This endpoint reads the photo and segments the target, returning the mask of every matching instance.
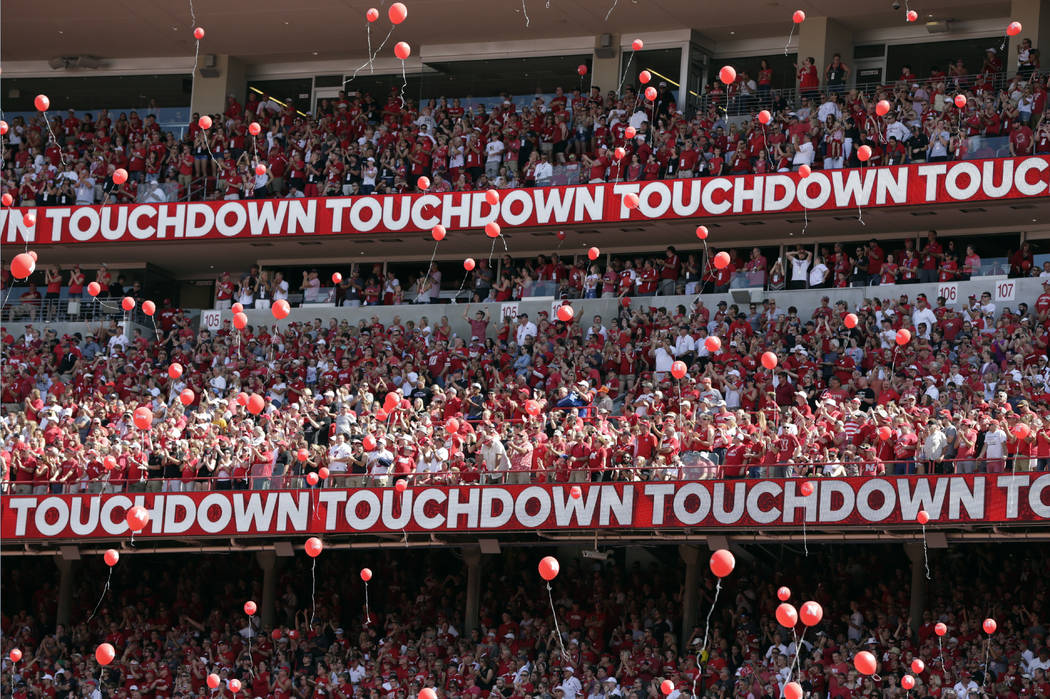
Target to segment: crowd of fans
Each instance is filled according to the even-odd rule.
[[[279,102],[251,93],[244,104],[231,95],[224,113],[211,115],[212,128],[203,130],[195,113],[183,136],[163,132],[153,115],[132,113],[55,116],[13,119],[4,145],[3,186],[19,205],[62,205],[127,202],[145,198],[213,199],[384,194],[416,191],[418,176],[429,176],[432,192],[797,170],[802,164],[817,169],[861,166],[855,153],[862,144],[872,148],[869,166],[1050,152],[1050,123],[1045,118],[1048,75],[1038,69],[1038,53],[1031,49],[1013,77],[991,49],[979,73],[972,73],[959,61],[920,80],[906,68],[887,84],[847,90],[848,67],[837,58],[820,74],[809,58],[799,67],[799,98],[771,93],[772,72],[766,67],[752,78],[743,69],[728,87],[714,79],[700,109],[684,114],[666,82],[655,83],[658,95],[650,103],[630,84],[622,94],[592,86],[588,93],[558,89],[519,111],[509,97],[491,109],[442,98],[416,104],[393,89],[386,99],[358,92],[320,101],[314,113],[301,112],[293,101]],[[728,117],[726,105],[744,106],[755,118],[742,121]],[[111,174],[119,167],[130,173],[127,183],[115,185]],[[772,110],[772,121],[766,126],[756,118],[760,107]],[[884,116],[876,112],[876,104],[885,99],[891,107]]]
[[[55,625],[57,594],[52,561],[25,559],[4,567],[3,668],[0,691],[12,698],[173,699],[232,697],[227,681],[240,680],[242,697],[414,699],[423,688],[433,688],[441,699],[658,699],[664,679],[674,684],[670,699],[692,697],[778,699],[788,679],[800,682],[807,697],[1017,698],[1050,696],[1046,587],[1049,558],[1032,555],[1027,545],[999,543],[930,551],[931,580],[921,619],[909,618],[909,561],[898,546],[824,547],[786,567],[773,551],[754,549],[755,560],[739,562],[715,601],[715,582],[704,566],[699,591],[699,622],[683,639],[681,562],[661,552],[650,564],[562,562],[562,573],[551,583],[556,619],[535,565],[541,554],[517,548],[483,561],[479,629],[463,629],[466,577],[462,561],[447,551],[388,553],[324,553],[317,560],[315,594],[307,558],[297,558],[278,569],[273,626],[261,625],[262,612],[248,619],[241,608],[246,600],[261,601],[261,573],[251,555],[123,556],[113,572],[112,587],[92,614],[107,573],[97,556],[77,569],[70,625]],[[777,587],[789,586],[795,606],[812,599],[823,606],[823,620],[814,628],[784,629],[774,620]],[[875,676],[860,676],[851,660],[862,649],[874,654],[879,664]],[[94,648],[103,641],[113,644],[117,657],[106,669],[94,662]],[[366,605],[363,584],[353,572],[367,564],[374,571]],[[981,630],[983,618],[995,618],[998,628],[990,637]],[[916,687],[907,694],[899,684],[905,673],[913,675]],[[210,672],[220,676],[219,690],[207,688]],[[943,638],[933,634],[936,621],[948,626]],[[23,653],[17,664],[7,658],[15,647]],[[925,663],[921,673],[909,669],[916,658]]]
[[[460,306],[470,333],[456,335],[447,315],[382,324],[376,316],[355,325],[324,319],[236,330],[225,313],[219,331],[197,330],[186,314],[163,303],[155,315],[159,336],[124,335],[116,318],[99,326],[95,334],[58,337],[51,328],[4,332],[2,402],[9,407],[0,427],[5,487],[20,492],[96,492],[302,486],[304,476],[326,466],[335,485],[386,485],[401,478],[430,483],[600,480],[1045,470],[1050,466],[1050,274],[1038,297],[1012,305],[995,304],[989,291],[959,304],[901,293],[896,299],[873,292],[858,308],[826,296],[808,319],[770,298],[760,303],[707,306],[701,295],[689,306],[663,307],[658,299],[625,296],[615,317],[577,317],[565,323],[542,311],[535,317],[493,318],[476,306]],[[153,411],[150,429],[136,428],[132,415],[143,405]],[[262,396],[262,414],[249,413],[246,397]],[[772,371],[763,361],[765,352],[777,357]]]

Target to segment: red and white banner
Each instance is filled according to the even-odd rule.
[[[508,531],[546,529],[611,529],[740,528],[861,527],[891,524],[914,524],[919,510],[927,510],[931,524],[1022,523],[1050,520],[1050,473],[1042,474],[995,474],[964,476],[813,479],[814,491],[808,496],[800,495],[800,479],[582,484],[582,498],[572,499],[568,485],[413,487],[400,494],[393,489],[333,489],[313,491],[230,491],[176,494],[3,496],[1,537],[5,540],[86,539],[128,536],[125,511],[137,503],[150,511],[150,522],[139,537],[179,537],[426,532]]]
[[[0,238],[4,243],[33,245],[119,242],[209,240],[426,232],[439,223],[449,230],[480,229],[493,220],[505,228],[570,226],[595,223],[816,211],[850,210],[859,207],[914,206],[970,201],[1043,197],[1050,193],[1050,156],[919,164],[876,168],[815,171],[805,180],[791,173],[519,189],[504,191],[497,207],[487,203],[483,192],[121,205],[39,208],[32,226],[26,226],[21,209],[0,209]],[[622,203],[627,193],[638,193],[641,204],[633,211]]]

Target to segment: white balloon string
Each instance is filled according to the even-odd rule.
[[[57,138],[53,130],[49,119],[46,112],[43,113],[43,118],[49,132],[51,141],[55,143],[56,147],[59,147]],[[65,166],[65,154],[63,149],[59,148],[59,153],[60,161]]]
[[[96,614],[111,585],[111,579],[113,570],[110,566],[108,576],[101,595],[92,612],[87,621],[90,622]]]
[[[926,534],[925,524],[922,524],[923,540],[923,545],[924,557],[926,576],[927,580],[931,580],[930,570],[928,560],[928,554]]]
[[[401,62],[403,81],[400,91],[399,96],[401,103],[401,107],[404,108],[405,104],[405,100],[404,96],[407,85],[407,80],[405,64],[403,59]]]
[[[808,221],[808,208],[803,204],[804,214],[804,225],[800,235],[805,235],[806,231],[807,231],[809,222]]]
[[[860,205],[858,201],[858,220],[862,226],[866,226],[866,224],[863,219],[862,210]]]
[[[195,38],[195,53],[193,70],[191,74],[195,78],[198,64],[200,40]],[[195,11],[192,0],[189,0],[189,8],[191,16],[191,31],[195,31],[197,23],[195,13]]]
[[[702,647],[697,651],[696,660],[698,671],[693,680],[691,693],[694,698],[696,697],[696,682],[702,673],[698,670],[702,666],[701,659],[706,650],[709,632],[710,620],[721,589],[721,579],[719,578],[716,585],[716,590],[712,604],[708,612],[705,623],[705,629]]]
[[[522,11],[524,16],[525,22],[525,27],[528,28],[530,24],[530,20],[527,12],[525,0],[521,0],[522,2]]]
[[[558,623],[557,614],[553,601],[552,590],[549,580],[546,585],[554,622],[556,635],[560,646],[563,662],[568,663],[569,659],[569,656],[565,650],[559,625]]]
[[[316,559],[314,557],[312,567],[312,577],[311,600],[312,607],[310,625],[312,630],[313,627],[316,609]]]
[[[252,640],[254,633],[254,629],[252,623],[252,617],[247,614],[248,626],[248,657],[250,666],[249,670],[252,677],[255,678],[254,663],[252,653]]]
[[[634,54],[633,50],[629,57],[628,63],[626,65],[618,85],[616,93],[618,97],[621,93],[621,89],[629,70]]]
[[[806,524],[806,520],[804,514],[802,520],[804,548],[804,554],[808,559],[808,545]]]
[[[372,52],[370,30],[371,23],[366,21],[366,31],[368,51],[368,65],[370,72],[374,74],[374,64],[372,56]]]
[[[984,667],[984,671],[982,679],[982,689],[987,681],[988,674],[989,654],[990,640],[990,636],[986,638],[985,656]]]
[[[369,604],[368,591],[368,583],[369,582],[365,581],[365,613],[364,624],[367,628],[370,622]]]
[[[618,4],[618,0],[614,0],[612,5],[609,9],[605,17],[605,21],[608,21],[609,17]]]
[[[789,53],[789,48],[791,40],[793,37],[794,30],[796,25],[793,23],[790,30],[789,35],[784,51],[784,55],[787,56]]]
[[[801,634],[796,642],[796,650],[795,657],[792,662],[792,666],[795,672],[799,673],[801,679],[800,653],[804,639],[806,628],[804,627]],[[793,636],[794,638],[794,629],[792,629]]]
[[[357,74],[366,67],[371,66],[378,54],[383,48],[390,37],[395,27],[391,26],[390,30],[379,46],[374,52],[370,52],[368,59],[360,66],[355,69],[351,77],[343,82],[344,89],[352,80],[356,78]],[[371,46],[370,35],[369,36],[369,51]]]
[[[943,650],[942,641],[942,637],[938,635],[939,660],[942,670],[944,669]]]

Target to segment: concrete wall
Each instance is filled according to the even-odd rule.
[[[813,56],[822,86],[824,82],[823,72],[835,53],[841,54],[843,63],[852,67],[853,45],[852,33],[842,24],[828,17],[808,16],[800,26],[797,52],[799,66],[808,57]]]
[[[217,77],[203,77],[200,73],[200,67],[204,62],[204,54],[199,55],[198,70],[193,76],[193,83],[190,113],[211,114],[225,112],[226,99],[229,94],[234,94],[243,105],[245,99],[246,81],[244,65],[239,59],[222,54],[216,55]]]
[[[1008,75],[1014,75],[1016,71],[1017,48],[1025,37],[1031,39],[1033,47],[1040,50],[1040,70],[1046,71],[1047,61],[1050,56],[1050,0],[1011,0],[1010,21],[1020,21],[1024,30],[1017,36],[1010,37],[1003,60],[1004,66],[1007,71]],[[1005,26],[1002,31],[1005,35]]]

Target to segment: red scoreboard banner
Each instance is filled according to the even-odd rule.
[[[5,243],[42,245],[246,239],[250,240],[326,236],[342,236],[428,232],[439,223],[449,230],[480,229],[493,220],[505,227],[559,227],[600,223],[818,211],[854,210],[859,207],[916,206],[990,200],[1046,197],[1050,191],[1050,156],[1040,156],[817,171],[804,180],[796,173],[783,173],[504,190],[497,206],[487,204],[484,192],[167,203],[39,208],[34,221],[27,227],[23,209],[0,209],[0,240]],[[629,210],[623,200],[627,193],[638,194],[640,205]]]
[[[1050,521],[1050,472],[956,476],[813,479],[814,491],[806,497],[799,491],[802,479],[773,479],[689,482],[675,481],[581,484],[582,498],[571,498],[569,485],[411,487],[400,495],[392,488],[329,489],[306,491],[223,491],[194,493],[8,496],[0,498],[2,517],[0,533],[4,540],[99,539],[127,536],[126,510],[138,504],[150,511],[150,524],[136,536],[157,537],[247,536],[413,532],[519,531],[541,529],[619,529],[746,528],[857,527],[915,523],[919,510],[928,512],[931,524],[1030,523]]]

